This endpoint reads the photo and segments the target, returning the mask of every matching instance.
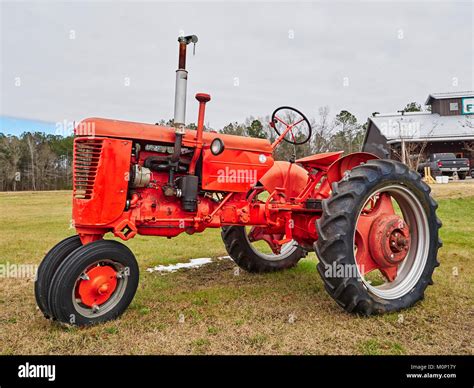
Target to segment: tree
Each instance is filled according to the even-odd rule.
[[[311,153],[319,153],[326,152],[331,148],[329,140],[330,135],[334,128],[334,123],[329,119],[329,115],[330,111],[328,106],[320,107],[318,110],[319,121],[317,122],[313,119],[311,122],[313,133],[311,141]]]
[[[335,132],[331,138],[331,142],[332,146],[344,151],[347,153],[352,153],[354,148],[358,148],[362,140],[363,136],[363,132],[354,115],[348,111],[342,110],[335,118]]]
[[[410,102],[412,103],[408,103],[402,111],[405,112],[421,112],[422,110],[421,104],[419,104],[415,102]]]
[[[35,169],[36,165],[35,164],[35,158],[36,144],[34,144],[33,136],[29,133],[26,136],[26,143],[27,145],[30,158],[31,167],[30,172],[31,174],[32,188],[35,192],[36,190]]]
[[[236,122],[231,122],[223,128],[220,132],[226,134],[241,136],[244,136],[246,131],[245,126]]]
[[[247,134],[249,137],[260,138],[266,138],[267,136],[263,128],[263,126],[259,119],[254,119],[249,126],[247,126],[246,130]]]
[[[398,157],[399,160],[407,165],[411,169],[417,171],[419,166],[422,161],[424,157],[424,153],[428,143],[427,141],[421,142],[415,142],[405,141],[404,145],[397,148],[393,149],[394,154]]]
[[[464,141],[463,144],[463,149],[469,152],[474,153],[474,141]]]
[[[72,174],[73,137],[63,137],[55,135],[47,135],[37,132],[26,132],[19,137],[0,134],[0,190],[40,190],[63,189],[71,188]]]
[[[465,157],[468,157],[470,160],[471,162],[473,155],[474,157],[474,141],[467,141],[463,142],[463,150],[465,150],[468,155]]]
[[[174,119],[172,118],[167,120],[162,119],[155,123],[156,125],[172,127],[174,126]]]
[[[1,172],[2,190],[10,190],[17,191],[17,183],[21,180],[20,164],[22,153],[22,144],[19,138],[15,136],[3,136],[0,139],[0,164]]]

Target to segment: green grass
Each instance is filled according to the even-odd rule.
[[[171,240],[140,236],[126,243],[134,252],[139,262],[141,273],[140,285],[134,301],[121,319],[89,328],[63,327],[45,320],[36,308],[32,279],[0,278],[0,354],[96,354],[99,348],[101,354],[372,354],[472,354],[472,324],[469,317],[474,293],[474,221],[474,197],[460,197],[456,190],[456,197],[440,199],[438,214],[444,224],[440,234],[445,244],[439,255],[441,265],[434,273],[434,285],[428,288],[424,300],[412,308],[402,312],[367,318],[347,314],[328,296],[316,271],[316,259],[313,253],[291,270],[271,274],[255,275],[241,271],[237,277],[234,273],[235,266],[230,260],[217,261],[201,268],[165,274],[145,272],[147,267],[179,262],[199,257],[213,257],[226,254],[219,230],[209,230],[201,234],[179,236]],[[0,193],[0,263],[23,264],[39,264],[47,251],[60,240],[75,233],[70,226],[70,192],[43,192],[39,193]],[[465,194],[472,195],[468,187]]]
[[[388,341],[381,343],[376,339],[371,339],[363,341],[359,344],[360,353],[364,355],[387,355],[385,354],[394,355],[403,355],[407,353],[403,346],[398,343]]]

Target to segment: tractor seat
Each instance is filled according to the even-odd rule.
[[[302,165],[306,170],[315,169],[326,171],[330,165],[334,162],[339,159],[343,151],[338,151],[336,152],[330,152],[312,155],[307,157],[301,158],[296,160],[296,162]]]

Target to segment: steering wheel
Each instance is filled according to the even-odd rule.
[[[279,136],[283,133],[290,127],[291,127],[287,132],[283,138],[284,141],[294,145],[300,145],[304,144],[310,140],[312,133],[311,124],[304,114],[298,110],[294,108],[286,106],[283,106],[278,108],[272,113],[270,125]]]

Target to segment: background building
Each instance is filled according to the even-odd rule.
[[[431,153],[452,152],[458,156],[470,159],[470,165],[474,166],[474,91],[454,93],[435,93],[428,96],[425,105],[431,107],[431,111],[423,112],[399,112],[395,114],[376,114],[368,119],[368,125],[362,147],[363,151],[374,153],[380,157],[401,160],[414,168]]]

